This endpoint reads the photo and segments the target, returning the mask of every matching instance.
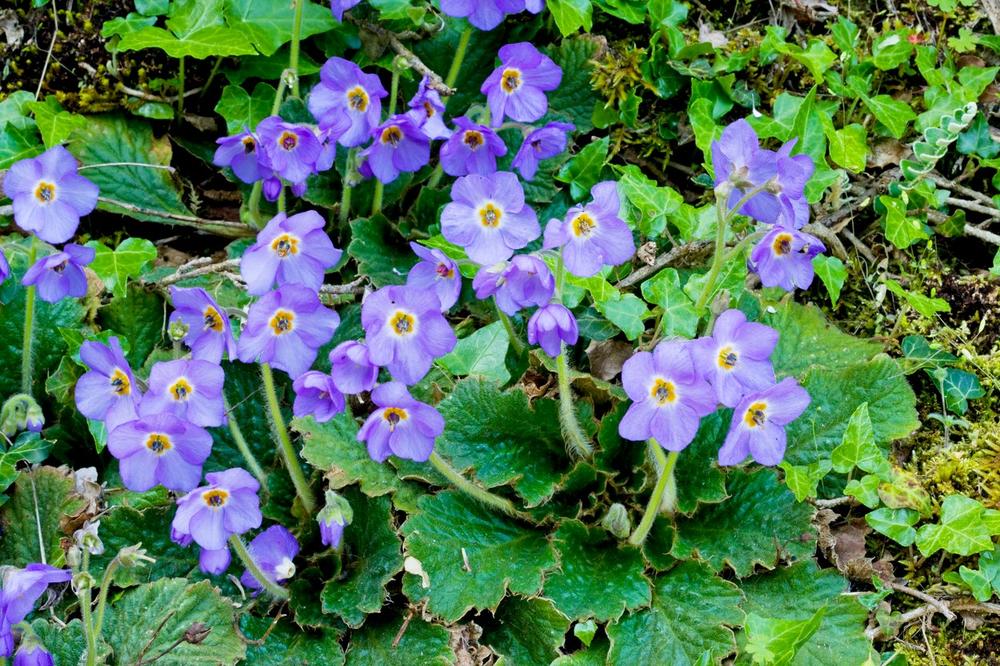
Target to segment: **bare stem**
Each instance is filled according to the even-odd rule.
[[[630,536],[628,540],[630,544],[637,546],[642,545],[662,507],[664,495],[676,497],[676,485],[674,470],[678,456],[678,452],[671,452],[665,455],[656,440],[650,439],[647,444],[661,468],[659,477],[647,504],[644,514],[639,524]]]
[[[266,363],[261,363],[261,373],[270,413],[272,426],[279,443],[278,448],[306,514],[311,515],[315,513],[316,502],[293,446],[283,417],[278,399],[273,376],[270,366]]]

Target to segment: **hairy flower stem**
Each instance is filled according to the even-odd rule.
[[[510,317],[499,308],[494,299],[494,304],[497,314],[507,333],[515,353],[519,356],[523,355],[526,351],[526,347],[524,343],[517,334]]]
[[[266,396],[270,412],[272,428],[278,440],[280,453],[306,514],[311,515],[315,513],[316,501],[293,447],[281,410],[271,369],[269,364],[263,362],[260,366]]]
[[[90,579],[88,578],[78,593],[82,621],[86,644],[86,666],[96,666],[96,634],[92,616]],[[81,573],[89,574],[89,560],[90,554],[88,550],[84,549],[82,554]]]
[[[224,406],[227,416],[227,421],[233,440],[244,459],[251,472],[258,480],[263,488],[267,488],[267,475],[250,449],[246,440],[242,433],[234,413],[233,408],[223,392]]]
[[[108,592],[114,573],[120,565],[117,555],[109,564],[103,575],[99,590],[97,601],[97,607],[94,622],[94,632],[95,640],[101,636]]]
[[[300,40],[304,6],[304,0],[295,0],[294,5],[294,13],[290,51],[289,69],[292,71],[292,96],[296,97],[300,97],[300,92],[298,71],[300,48]]]
[[[465,478],[436,452],[432,451],[429,461],[435,469],[458,489],[471,497],[484,504],[498,509],[511,516],[518,517],[522,515],[510,501],[492,493]]]
[[[570,453],[581,458],[589,458],[594,452],[588,438],[583,431],[577,419],[574,407],[574,401],[569,376],[569,369],[566,354],[565,345],[561,343],[561,354],[556,358],[559,394],[559,418],[565,443]]]
[[[262,192],[263,180],[257,180],[253,185],[247,203],[247,210],[251,225],[261,229],[265,223],[260,214],[260,203]],[[297,86],[297,75],[296,71],[290,68],[283,71],[279,79],[279,83],[272,106],[270,116],[278,115],[285,91],[289,84],[290,78]]]
[[[26,288],[25,297],[25,315],[24,319],[21,376],[22,392],[28,395],[32,395],[33,353],[33,332],[35,316],[36,286],[32,285]],[[28,255],[28,263],[29,267],[35,263],[37,254],[37,244],[36,237],[32,234]]]
[[[662,449],[655,440],[650,439],[647,444],[659,467],[659,477],[647,504],[644,514],[639,524],[630,536],[628,542],[633,545],[637,546],[641,545],[647,536],[658,514],[662,511],[672,513],[676,502],[676,482],[674,472],[679,452],[671,452],[665,455]],[[671,499],[669,503],[664,500]]]
[[[273,598],[280,600],[286,600],[290,597],[286,589],[270,580],[266,576],[257,564],[253,559],[239,535],[234,534],[229,537],[229,545],[239,558],[250,573]]]
[[[352,148],[348,150],[345,162],[345,167],[342,179],[342,193],[338,221],[341,228],[346,228],[350,219],[350,213],[352,193],[352,184],[354,182],[355,161],[356,149]]]
[[[400,74],[400,69],[393,64],[387,115],[387,118],[391,118],[395,114]],[[372,202],[372,216],[381,212],[383,200],[384,185],[380,179],[376,178],[375,180],[373,197]]]
[[[467,51],[468,46],[473,32],[473,28],[471,24],[466,26],[461,36],[448,72],[445,81],[446,86],[453,88],[456,82]]]

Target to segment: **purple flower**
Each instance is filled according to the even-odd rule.
[[[23,642],[14,655],[13,662],[13,666],[53,666],[54,662],[51,654],[35,641]]]
[[[413,398],[402,383],[393,381],[376,387],[371,394],[373,403],[378,407],[367,419],[359,431],[357,437],[358,441],[366,443],[370,458],[381,463],[390,455],[423,463],[430,457],[436,437],[442,433],[444,428],[444,419],[434,408]]]
[[[343,15],[346,10],[350,9],[359,4],[360,0],[330,0],[331,11],[334,17],[339,21],[343,21]]]
[[[435,248],[426,248],[416,242],[409,245],[421,260],[408,273],[406,285],[415,288],[433,291],[438,298],[441,312],[449,310],[457,301],[461,292],[461,276],[457,264],[440,250]]]
[[[615,181],[605,181],[595,185],[591,191],[593,201],[585,206],[577,206],[570,209],[564,220],[550,220],[545,230],[544,249],[561,247],[566,268],[570,273],[582,277],[594,276],[605,265],[616,265],[628,261],[636,251],[630,228],[619,218],[620,202]]]
[[[86,341],[80,346],[80,358],[90,370],[81,376],[76,385],[75,394],[75,402],[80,412],[89,419],[103,420],[109,432],[123,423],[137,418],[137,409],[141,396],[133,374],[123,353],[117,338],[111,337],[108,346],[98,342]]]
[[[525,138],[512,163],[512,167],[519,171],[524,179],[529,181],[534,178],[540,161],[554,157],[565,151],[567,143],[567,133],[575,129],[575,125],[559,122],[550,122],[543,127],[535,130],[528,134]]]
[[[496,158],[507,153],[506,146],[500,137],[488,127],[473,123],[465,116],[454,119],[458,128],[440,149],[440,163],[445,173],[454,176],[462,176],[472,173],[487,175],[496,172]]]
[[[807,155],[790,156],[789,153],[797,141],[793,140],[783,145],[777,153],[763,150],[759,151],[751,158],[748,171],[748,181],[757,184],[767,184],[765,191],[749,200],[740,211],[762,222],[774,224],[782,217],[796,229],[800,228],[808,222],[809,214],[809,206],[804,194],[804,187],[814,171],[813,159]]]
[[[819,239],[798,230],[776,226],[751,250],[748,267],[759,275],[762,283],[765,287],[778,286],[791,293],[795,288],[804,289],[809,288],[814,276],[813,257],[825,251],[825,247]]]
[[[498,172],[487,176],[472,174],[457,179],[451,189],[451,203],[447,204],[441,214],[441,231],[446,239],[465,248],[469,258],[481,265],[491,265],[509,258],[516,249],[522,248],[540,235],[540,229],[535,211],[525,203],[523,190],[516,176],[509,172]]]
[[[0,283],[4,282],[10,274],[10,267],[8,262],[2,250],[0,250]]]
[[[334,416],[344,410],[345,406],[344,395],[337,389],[331,376],[317,371],[309,371],[299,376],[293,383],[295,398],[293,406],[293,413],[295,417],[302,417],[312,415],[319,424],[328,421]]]
[[[760,464],[768,466],[776,465],[782,460],[786,447],[786,435],[784,427],[799,416],[810,403],[810,396],[791,376],[763,391],[752,393],[744,397],[735,408],[729,432],[719,454],[719,465],[734,465],[740,463],[749,455]]]
[[[714,388],[719,402],[728,407],[734,407],[746,393],[765,389],[775,382],[774,372],[769,358],[778,340],[778,332],[770,327],[754,322],[748,322],[741,310],[731,309],[722,313],[717,319],[711,336],[698,339],[692,343],[691,352],[698,371]]]
[[[401,172],[415,172],[428,163],[430,156],[430,144],[429,140],[412,118],[404,114],[397,114],[375,128],[372,134],[373,143],[360,153],[364,161],[358,171],[365,177],[373,175],[384,184],[394,181]]]
[[[36,285],[39,298],[47,302],[56,302],[68,296],[78,298],[85,296],[87,291],[87,278],[82,268],[92,262],[96,254],[93,248],[72,244],[66,244],[62,251],[41,258],[27,270],[22,279],[22,285],[27,286]]]
[[[440,311],[440,302],[433,292],[406,286],[390,286],[378,290],[367,297],[362,306],[362,324],[365,329],[371,362],[388,368],[394,378],[408,384],[415,384],[426,374],[435,359],[451,351],[456,343],[456,336]]]
[[[205,429],[171,414],[166,413],[145,416],[118,426],[108,436],[108,449],[113,456],[118,459],[123,485],[130,490],[142,493],[160,484],[170,490],[186,492],[197,486],[201,476],[202,466],[212,449],[212,437]]]
[[[11,628],[24,620],[38,599],[51,584],[69,582],[72,575],[69,569],[59,569],[46,564],[32,563],[22,569],[10,568],[3,573],[0,590],[0,657],[9,657],[13,651],[13,638]]]
[[[232,535],[238,535],[260,526],[262,520],[257,493],[260,485],[255,478],[241,468],[232,468],[224,471],[205,474],[208,485],[196,488],[177,500],[178,508],[172,522],[172,537],[176,541],[183,541],[188,537],[204,549],[212,551],[225,549],[228,538]]]
[[[263,176],[259,163],[257,148],[257,138],[248,130],[244,129],[244,131],[236,135],[219,138],[215,141],[219,145],[213,157],[213,164],[220,167],[230,167],[239,180],[245,183],[250,184],[260,180]]]
[[[255,362],[268,363],[286,372],[294,379],[309,369],[315,359],[318,348],[330,340],[340,321],[338,314],[322,305],[316,292],[306,287],[291,284],[268,293],[250,307],[247,324],[238,342],[238,357],[245,363]]]
[[[759,140],[754,130],[745,119],[739,119],[726,127],[718,140],[712,142],[711,149],[716,187],[727,181],[738,190],[751,190],[755,185],[749,178],[750,163],[760,150]],[[735,199],[730,199],[730,209],[742,195],[738,194]]]
[[[445,125],[443,114],[445,110],[445,106],[440,97],[439,93],[430,86],[429,78],[425,75],[422,79],[414,96],[409,102],[408,106],[412,110],[408,113],[427,137],[432,140],[448,138],[453,132]]]
[[[300,548],[298,542],[291,532],[280,525],[274,525],[259,534],[250,542],[247,549],[253,560],[270,582],[280,584],[293,576],[296,569],[293,561]],[[241,584],[246,588],[259,591],[264,586],[246,569],[240,577]]]
[[[388,96],[377,75],[364,73],[356,64],[338,57],[332,57],[324,64],[320,73],[321,80],[309,93],[308,108],[317,121],[321,130],[327,131],[342,145],[348,147],[358,146],[368,140],[374,127],[379,123],[381,115],[381,99]]]
[[[329,359],[331,366],[331,375],[335,387],[343,393],[352,395],[371,390],[375,385],[378,374],[378,366],[371,361],[368,347],[362,342],[351,340],[339,344],[329,353]]]
[[[473,285],[477,298],[482,299],[494,296],[498,309],[511,316],[523,308],[548,305],[554,292],[555,280],[544,261],[533,255],[515,255],[508,264],[498,264],[494,266],[481,268],[474,280]]]
[[[192,358],[217,363],[221,361],[224,351],[231,360],[236,358],[236,345],[228,315],[203,288],[181,288],[170,286],[171,299],[175,310],[171,313],[169,321],[172,326],[178,321],[187,327],[187,332],[183,340],[192,351]]]
[[[227,570],[231,561],[231,555],[228,546],[222,548],[213,550],[201,548],[199,555],[199,568],[204,572],[213,575],[219,575]],[[190,543],[192,537],[186,536],[187,543]],[[188,544],[181,544],[186,546]]]
[[[571,312],[561,304],[551,303],[536,310],[529,320],[527,332],[529,344],[538,344],[550,356],[554,358],[562,352],[562,344],[573,345],[578,341],[578,327],[575,318]]]
[[[140,416],[148,417],[158,414],[170,414],[186,420],[197,426],[210,427],[222,425],[227,421],[223,395],[224,375],[223,369],[217,364],[201,360],[178,360],[154,363],[149,377],[148,388],[139,407]]]
[[[78,175],[76,159],[63,147],[59,145],[51,148],[35,158],[21,160],[13,164],[7,172],[3,181],[3,191],[12,201],[15,221],[23,229],[34,233],[44,241],[57,244],[64,243],[74,235],[79,224],[80,217],[93,211],[97,203],[98,187],[85,177]]]
[[[326,493],[326,504],[317,517],[322,543],[335,549],[340,547],[345,527],[353,520],[353,511],[348,501],[342,496],[329,489]]]
[[[440,0],[441,11],[446,15],[459,18],[465,18],[474,26],[482,30],[489,31],[498,26],[504,19],[507,14],[517,13],[525,9],[524,0]]]
[[[653,438],[664,448],[671,451],[681,451],[695,438],[701,418],[715,411],[718,401],[712,388],[697,372],[687,341],[672,340],[662,342],[651,352],[638,352],[625,362],[622,372],[623,387],[633,402],[619,424],[619,433],[624,438],[637,441]]]
[[[322,151],[320,141],[308,125],[287,123],[278,116],[270,116],[259,123],[256,129],[259,142],[260,165],[267,168],[291,184],[304,184],[307,178],[316,171],[315,165]]]
[[[244,252],[240,265],[241,274],[248,285],[247,291],[253,295],[262,295],[271,289],[277,279],[278,286],[289,284],[301,284],[317,292],[323,282],[325,271],[340,260],[342,252],[334,247],[329,237],[324,231],[325,221],[319,213],[310,210],[288,217],[283,213],[278,213],[257,236],[256,243]]]
[[[545,92],[555,90],[561,83],[562,69],[529,42],[504,45],[499,51],[501,66],[495,69],[481,86],[481,92],[486,95],[491,114],[491,124],[498,128],[503,122],[505,116],[520,122],[532,122],[544,116],[548,107]]]

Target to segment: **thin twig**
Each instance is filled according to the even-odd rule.
[[[944,201],[945,203],[995,218],[1000,220],[1000,210],[988,207],[966,200],[953,197],[946,197]]]
[[[856,500],[852,497],[848,496],[839,497],[830,499],[814,499],[809,501],[818,508],[825,509],[833,508],[844,505],[855,503]]]
[[[240,640],[247,645],[262,646],[282,618],[286,617],[280,608],[277,614],[263,635],[258,639],[251,639],[247,637],[239,626],[238,618],[234,618],[234,628]]]
[[[964,233],[971,236],[978,238],[994,245],[1000,246],[1000,235],[979,228],[970,224],[966,224],[964,227]]]
[[[899,616],[894,622],[898,628],[903,626],[908,623],[932,613],[936,612],[936,608],[931,603],[926,605],[913,609]],[[877,626],[866,629],[866,636],[870,641],[885,636],[882,626]]]
[[[347,20],[352,23],[388,42],[393,51],[405,60],[408,66],[422,75],[428,78],[429,86],[441,94],[449,97],[455,93],[455,89],[447,85],[442,78],[425,64],[399,40],[396,34],[372,22],[357,19],[352,16],[348,15]]]
[[[240,259],[230,259],[217,263],[213,263],[205,266],[184,270],[184,266],[179,267],[176,272],[157,281],[156,284],[162,287],[168,286],[184,280],[208,274],[229,270],[238,267],[240,263]]]
[[[118,88],[123,92],[131,96],[153,102],[172,103],[176,103],[180,97],[176,95],[168,96],[158,96],[136,89],[121,85]],[[185,99],[193,95],[199,94],[204,88],[200,87],[185,91],[183,95]]]
[[[392,648],[397,648],[404,635],[406,630],[414,615],[412,608],[406,616],[392,643]]]
[[[37,102],[41,92],[57,38],[59,27],[57,16],[58,11],[54,0],[51,0],[53,24],[53,33],[43,66],[39,79],[34,98]]]
[[[240,222],[224,220],[211,220],[193,216],[170,213],[153,209],[149,209],[105,197],[98,197],[99,201],[108,205],[119,207],[130,212],[173,221],[183,225],[195,227],[205,231],[211,231],[223,236],[232,237],[246,237],[255,235],[257,230]]]
[[[679,264],[690,265],[694,263],[703,263],[709,256],[709,251],[714,244],[710,241],[696,241],[682,245],[673,247],[667,252],[657,257],[651,265],[645,266],[635,271],[617,283],[615,288],[624,289],[638,283],[665,267]]]
[[[176,612],[177,611],[171,610],[163,619],[151,636],[147,643],[145,645],[140,651],[136,658],[136,663],[141,663],[145,654],[151,646],[165,625]]]
[[[884,584],[894,590],[914,597],[931,605],[949,621],[955,620],[956,616],[946,603],[925,593],[902,584],[889,581]]]
[[[988,196],[971,188],[964,186],[957,182],[948,179],[936,172],[932,172],[929,177],[940,185],[945,189],[953,190],[968,197],[979,201],[985,205],[990,206],[994,206],[993,200]]]

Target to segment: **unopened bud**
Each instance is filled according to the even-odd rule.
[[[67,564],[74,568],[78,567],[81,563],[82,559],[82,552],[80,548],[74,544],[67,549],[66,558]]]
[[[168,329],[168,334],[171,340],[175,342],[180,342],[186,337],[189,331],[189,326],[178,318],[169,324]]]
[[[26,429],[35,432],[39,432],[44,424],[44,413],[33,397],[27,394],[15,394],[5,401],[0,410],[0,431],[8,437],[12,437],[21,431]]]
[[[627,538],[631,531],[631,522],[626,508],[621,503],[614,503],[609,508],[601,522],[602,527],[615,536],[621,539]]]
[[[145,549],[141,547],[141,543],[135,545],[122,548],[118,553],[117,558],[123,567],[134,567],[145,566],[146,563],[155,563],[155,558],[148,556]]]
[[[193,622],[184,633],[184,641],[191,644],[200,644],[206,639],[212,630],[210,626],[200,622]]]
[[[78,593],[83,590],[93,588],[96,586],[96,579],[88,572],[78,572],[73,577],[71,582],[74,593]]]

